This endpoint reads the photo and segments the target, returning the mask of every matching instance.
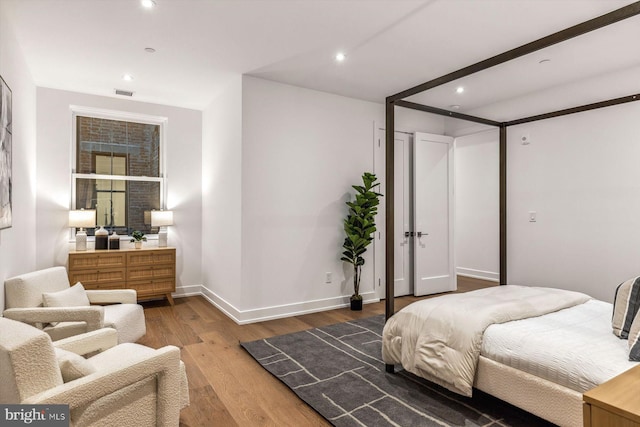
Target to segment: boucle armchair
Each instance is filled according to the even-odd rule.
[[[128,343],[117,345],[117,334],[115,330],[106,328],[75,336],[52,343],[50,336],[35,327],[8,319],[0,318],[0,403],[32,405],[41,404],[68,404],[72,426],[178,426],[181,408],[189,404],[187,379],[178,347],[168,346],[155,350],[138,344]],[[98,354],[86,359],[76,354],[98,352]]]
[[[53,341],[105,327],[112,327],[118,331],[118,343],[135,342],[146,333],[146,328],[143,308],[138,304],[135,290],[126,289],[112,290],[85,290],[80,283],[71,288],[65,267],[53,267],[16,276],[5,280],[5,301],[6,309],[3,313],[4,317],[30,324],[48,333]],[[93,304],[109,304],[103,306]]]

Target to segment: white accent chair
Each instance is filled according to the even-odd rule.
[[[135,290],[126,289],[112,290],[84,290],[90,304],[79,306],[70,302],[69,306],[43,307],[43,295],[71,290],[67,273],[65,267],[53,267],[16,276],[5,280],[5,301],[6,309],[3,313],[4,317],[30,324],[48,333],[54,341],[71,336],[99,329],[103,327],[112,327],[118,331],[118,343],[135,342],[146,333],[146,327],[143,308],[138,304]],[[103,306],[94,304],[110,304]]]
[[[35,327],[5,318],[0,318],[0,404],[69,404],[71,426],[179,426],[180,409],[189,405],[188,384],[184,365],[180,359],[180,350],[174,346],[168,346],[155,350],[138,344],[128,343],[117,345],[117,332],[109,328],[102,329],[64,339],[52,343],[50,336]],[[97,351],[98,354],[86,359],[78,355]],[[69,366],[69,359],[73,362],[76,366]],[[75,377],[69,379],[70,371]]]

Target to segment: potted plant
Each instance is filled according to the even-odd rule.
[[[134,244],[136,249],[140,249],[142,247],[142,243],[143,241],[147,241],[147,239],[143,232],[136,230],[132,232],[130,242],[134,242]]]
[[[379,198],[383,195],[372,190],[379,185],[375,174],[366,172],[362,175],[363,185],[355,185],[351,186],[357,191],[355,201],[347,201],[346,203],[349,208],[348,214],[344,222],[344,229],[346,236],[343,245],[342,260],[353,265],[354,273],[353,281],[354,287],[354,292],[350,299],[352,310],[362,310],[362,297],[359,293],[362,266],[366,263],[363,257],[367,247],[373,241],[373,234],[376,230],[375,217],[379,203]]]

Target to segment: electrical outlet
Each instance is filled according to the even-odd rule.
[[[326,272],[325,275],[325,283],[332,283],[332,272]]]

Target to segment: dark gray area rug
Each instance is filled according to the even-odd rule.
[[[479,426],[548,427],[552,424],[475,389],[472,399],[457,395],[396,367],[396,374],[387,374],[381,357],[381,336],[384,323],[384,315],[372,317],[286,335],[241,344],[263,367],[279,379],[334,426]]]

